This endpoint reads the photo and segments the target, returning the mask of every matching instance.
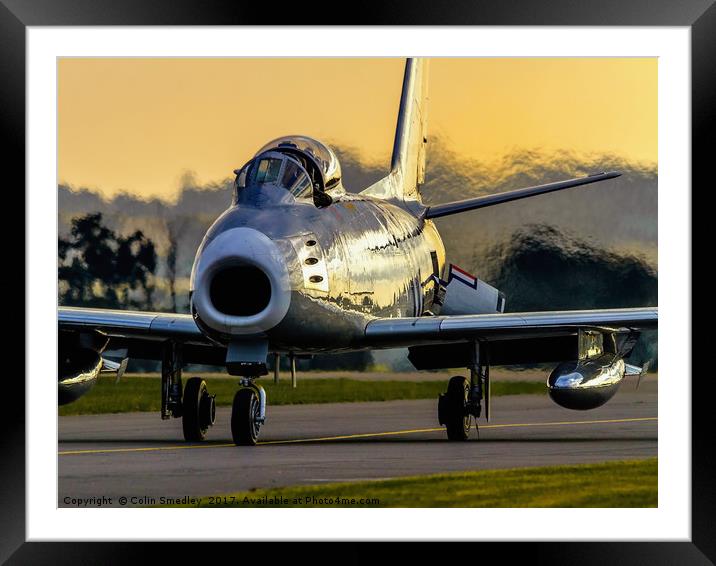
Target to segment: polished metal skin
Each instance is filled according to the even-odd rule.
[[[550,396],[562,406],[578,409],[593,408],[605,403],[615,392],[624,374],[624,357],[628,355],[640,329],[657,327],[657,308],[486,314],[468,301],[440,317],[439,291],[444,293],[445,248],[432,219],[609,179],[619,175],[612,172],[433,206],[423,205],[419,192],[424,179],[427,142],[427,65],[423,60],[407,60],[390,171],[386,177],[358,194],[344,190],[339,159],[327,145],[306,136],[286,136],[267,143],[236,174],[233,203],[210,227],[196,253],[190,283],[191,315],[128,312],[97,309],[59,308],[59,329],[74,337],[99,334],[117,341],[133,355],[161,360],[166,343],[181,349],[184,363],[223,363],[232,374],[252,379],[267,372],[265,361],[269,353],[294,355],[411,346],[411,360],[433,358],[431,367],[454,367],[459,359],[468,367],[500,363],[577,359],[560,364],[549,378]],[[581,359],[579,341],[585,339],[584,329],[601,338],[627,334],[632,342],[597,358]],[[101,349],[93,348],[92,355],[59,378],[75,384],[92,383],[102,366]],[[473,361],[470,352],[479,342],[487,358]]]
[[[109,341],[106,337],[99,333],[93,331],[85,334],[78,334],[67,332],[61,332],[59,336],[59,345],[60,357],[58,361],[58,404],[62,405],[73,402],[86,393],[94,386],[100,373],[105,365],[102,357],[102,353],[106,347]]]
[[[366,328],[366,336],[369,341],[385,346],[388,342],[395,347],[420,344],[428,344],[443,341],[447,342],[475,338],[494,341],[544,337],[575,336],[579,327],[601,328],[607,333],[615,329],[635,327],[645,328],[655,326],[657,317],[657,309],[650,307],[636,308],[593,310],[460,315],[461,316],[442,316],[388,320],[377,320],[369,323]]]
[[[422,285],[432,275],[441,274],[445,261],[444,246],[433,223],[409,212],[401,202],[347,193],[339,182],[327,191],[332,203],[321,208],[315,206],[310,193],[294,195],[284,187],[265,183],[258,186],[237,187],[235,202],[209,229],[197,253],[191,281],[192,307],[198,325],[217,341],[225,343],[236,337],[261,333],[268,337],[271,351],[304,353],[365,348],[365,329],[368,322],[380,318],[420,316],[432,303],[433,285]],[[228,316],[213,309],[210,297],[211,276],[231,265],[258,265],[267,274],[271,287],[271,300],[264,310],[250,317]],[[254,288],[236,290],[249,302]],[[438,259],[436,274],[432,254]]]
[[[558,365],[551,373],[548,379],[548,388],[550,397],[554,402],[563,407],[576,410],[588,410],[596,408],[604,404],[615,395],[625,374],[625,363],[623,359],[612,354],[605,354],[595,359],[564,362]]]
[[[100,328],[105,335],[120,337],[130,335],[144,335],[148,337],[156,336],[165,339],[176,339],[186,343],[198,342],[204,344],[205,338],[190,315],[181,315],[165,313],[138,311],[117,311],[109,309],[101,309],[74,307],[59,307],[58,312],[58,321],[61,327],[68,330],[91,333]]]
[[[202,253],[198,254],[192,277],[194,287],[192,295],[192,305],[203,322],[210,328],[226,336],[258,335],[272,329],[284,318],[289,309],[291,292],[287,263],[278,245],[262,231],[253,228],[242,226],[223,230],[207,244],[203,245]],[[263,304],[244,312],[222,312],[221,307],[216,305],[211,296],[215,286],[216,279],[233,267],[249,266],[264,274],[267,278],[262,282],[270,287]],[[240,281],[232,287],[233,280],[227,280],[228,293],[239,292]],[[227,299],[226,307],[231,308],[231,300],[242,300],[241,296]],[[237,272],[237,278],[246,277],[250,272]],[[254,295],[258,290],[249,288],[243,292]]]
[[[76,400],[88,392],[95,384],[102,368],[103,362],[101,355],[98,353],[88,349],[83,349],[72,352],[71,355],[75,362],[71,371],[67,372],[60,372],[58,383],[58,404],[62,405],[70,403]]]

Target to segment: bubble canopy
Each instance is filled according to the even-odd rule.
[[[251,161],[249,167],[244,168],[238,175],[243,178],[237,179],[237,187],[242,188],[246,185],[252,185],[259,186],[267,184],[284,188],[296,197],[302,197],[311,190],[311,180],[309,175],[298,160],[291,156],[274,151],[268,151],[262,153]]]
[[[329,190],[340,183],[341,175],[341,171],[339,161],[332,149],[315,139],[306,136],[294,135],[276,138],[265,145],[254,155],[256,157],[268,151],[287,149],[297,150],[310,156],[320,168],[323,175],[325,189]]]

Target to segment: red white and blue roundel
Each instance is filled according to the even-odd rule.
[[[454,278],[461,282],[473,288],[473,289],[477,289],[477,283],[478,279],[473,275],[453,264],[449,265],[448,281],[448,285]]]

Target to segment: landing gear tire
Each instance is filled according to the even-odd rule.
[[[259,420],[260,414],[260,401],[257,392],[252,388],[247,387],[238,390],[234,398],[232,407],[231,424],[232,437],[235,444],[241,446],[253,446],[257,444],[261,423]]]
[[[446,427],[448,440],[453,441],[465,441],[468,439],[471,423],[471,416],[467,413],[466,409],[470,388],[469,380],[462,376],[454,376],[449,381],[447,391],[440,400],[441,421]]]
[[[215,418],[215,401],[214,396],[209,395],[205,381],[198,377],[193,377],[188,380],[184,390],[182,401],[182,425],[184,437],[186,441],[195,442],[204,440],[208,429],[214,424]]]

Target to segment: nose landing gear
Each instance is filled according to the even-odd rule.
[[[264,424],[266,416],[266,394],[264,389],[249,378],[244,378],[240,381],[242,388],[235,394],[232,407],[231,426],[232,437],[235,444],[241,446],[253,446],[257,444],[260,428]]]

